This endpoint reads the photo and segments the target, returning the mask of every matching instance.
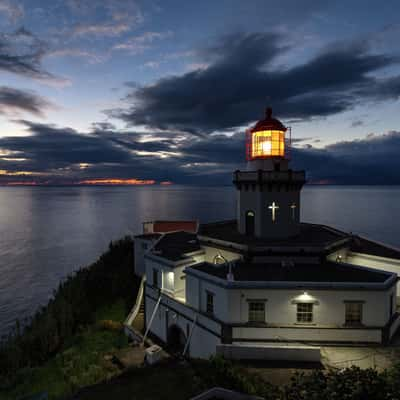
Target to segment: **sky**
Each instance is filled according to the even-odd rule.
[[[200,2],[169,0],[0,0],[0,185],[32,184],[155,184],[172,182],[178,184],[230,184],[233,170],[245,167],[244,132],[263,116],[267,106],[273,107],[273,114],[292,130],[291,168],[306,169],[309,183],[334,184],[400,184],[400,46],[400,2],[396,0],[377,1],[267,0],[204,0]]]

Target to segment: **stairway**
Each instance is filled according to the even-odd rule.
[[[131,311],[126,319],[124,323],[125,330],[131,331],[132,329],[138,333],[138,334],[143,333],[145,321],[144,320],[145,305],[144,302],[144,287],[145,279],[146,278],[142,277],[136,301]]]
[[[143,332],[144,328],[144,313],[145,311],[144,298],[142,297],[140,305],[139,310],[135,318],[132,323],[132,327],[138,331],[141,332]]]

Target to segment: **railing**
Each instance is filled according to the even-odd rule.
[[[125,320],[124,325],[126,325],[131,326],[136,317],[139,312],[143,297],[144,290],[145,276],[143,276],[140,284],[138,293],[135,304]]]
[[[243,181],[256,181],[261,179],[261,181],[282,180],[287,180],[288,178],[295,181],[300,180],[305,180],[305,171],[287,171],[236,171],[234,178],[237,182],[238,180]]]

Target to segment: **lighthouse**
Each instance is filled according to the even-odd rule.
[[[293,171],[289,166],[290,134],[287,138],[288,130],[278,119],[272,117],[272,109],[267,107],[265,118],[257,122],[255,126],[246,132],[246,151],[247,167],[245,171],[235,171],[233,181],[237,189],[237,220],[239,232],[250,237],[278,240],[292,237],[300,234],[300,195],[301,189],[305,182],[305,171]]]

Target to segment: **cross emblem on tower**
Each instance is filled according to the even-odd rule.
[[[276,218],[276,210],[280,209],[279,208],[279,207],[275,202],[271,202],[273,203],[268,207],[271,211],[272,215],[272,222],[275,222]]]
[[[292,204],[290,207],[292,211],[292,219],[295,220],[295,214],[296,210],[295,212],[297,206],[295,205],[297,204],[293,203]]]

